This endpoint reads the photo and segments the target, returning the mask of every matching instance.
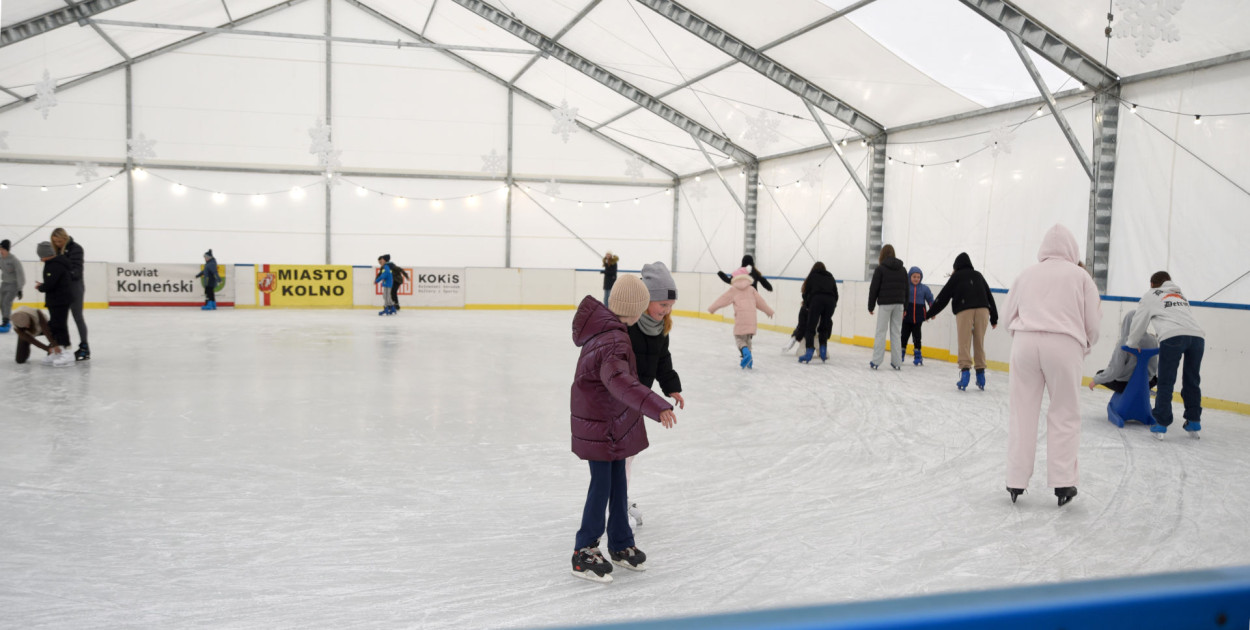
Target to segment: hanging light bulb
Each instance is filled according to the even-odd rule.
[[[893,158],[891,157],[887,157],[887,164],[892,165],[893,162]]]
[[[264,206],[266,202],[265,196],[260,194],[253,194],[251,197],[252,204],[256,206]]]
[[[1194,124],[1196,125],[1200,125],[1201,123],[1201,115],[1195,115],[1194,118]]]
[[[1133,103],[1131,105],[1129,110],[1131,114],[1136,114],[1137,112],[1137,104]]]
[[[113,175],[109,175],[111,176],[108,176],[107,180],[110,182],[114,181],[115,177]]]
[[[296,186],[291,189],[289,194],[291,198],[297,200],[301,199],[305,196],[305,192],[303,188]]]
[[[582,201],[578,201],[577,204],[578,208],[583,207],[583,203]]]
[[[142,167],[137,167],[132,171],[134,179],[138,180],[142,180],[147,177],[147,173]]]
[[[441,209],[443,206],[443,202],[439,199],[433,199],[429,202],[432,209],[437,210]]]
[[[40,189],[41,192],[46,192],[48,191],[48,187],[46,186],[41,186]]]
[[[186,190],[185,186],[179,183],[174,183],[171,187],[172,192],[176,195],[180,196],[185,194]]]
[[[955,160],[955,166],[956,168],[960,168],[961,167],[961,163],[959,159]]]
[[[80,189],[82,188],[82,183],[80,182],[75,184],[75,188]]]
[[[740,171],[739,175],[741,179],[746,177],[746,175],[745,171]]]
[[[640,200],[639,198],[635,198],[634,200],[634,204],[636,205],[640,205]]]
[[[757,183],[757,189],[763,189],[764,185],[761,183]]]
[[[606,202],[606,200],[603,205],[605,209],[607,209],[611,207],[611,206],[610,202]]]
[[[696,182],[701,182],[701,176],[696,176],[695,179]]]
[[[667,196],[671,196],[672,193],[672,189],[671,188],[667,188],[666,190],[665,188],[665,195]]]
[[[408,203],[407,197],[399,196],[395,196],[393,202],[394,206],[398,208],[403,208],[407,207]]]
[[[775,187],[775,192],[780,192],[781,190],[781,186],[779,185]]]
[[[920,166],[919,164],[919,169],[922,170],[924,169],[924,165],[922,163]]]
[[[1042,116],[1044,112],[1043,107],[1039,106],[1035,113],[1035,116]]]
[[[465,203],[466,207],[474,208],[478,206],[478,195],[471,195],[465,199]]]
[[[0,183],[0,190],[7,190],[8,188],[7,184],[3,183]]]
[[[554,197],[550,197],[549,195],[548,199],[549,203],[554,203],[555,199]]]
[[[358,186],[356,190],[356,194],[362,198],[368,194],[368,190],[362,186]]]
[[[845,138],[843,138],[840,142],[840,146],[841,146],[845,147],[847,144],[847,142]]]
[[[866,147],[867,145],[866,139],[861,138],[861,139],[860,143],[861,147]]]
[[[226,195],[221,192],[214,192],[212,195],[212,199],[214,203],[219,204],[223,204],[226,200]]]

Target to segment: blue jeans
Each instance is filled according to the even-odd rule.
[[[1160,344],[1160,351],[1158,365],[1158,379],[1153,417],[1162,426],[1167,427],[1173,423],[1172,406],[1173,393],[1178,369],[1183,359],[1183,369],[1181,394],[1184,404],[1183,417],[1188,421],[1201,421],[1201,413],[1200,368],[1206,342],[1200,337],[1183,335],[1163,340]]]
[[[580,528],[577,533],[574,551],[593,545],[604,534],[605,520],[605,509],[610,513],[607,519],[608,551],[618,551],[634,546],[634,538],[628,522],[628,506],[626,464],[625,460],[609,461],[589,461],[591,479]]]

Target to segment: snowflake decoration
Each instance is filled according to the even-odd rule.
[[[331,169],[324,172],[324,177],[326,186],[331,188],[339,186],[343,183],[343,178]]]
[[[497,175],[503,173],[506,169],[504,156],[498,154],[496,150],[492,149],[489,155],[482,155],[483,166],[480,171],[493,175]]]
[[[552,178],[546,184],[545,193],[548,197],[553,198],[558,197],[561,193],[561,189],[558,182]]]
[[[632,156],[626,159],[626,168],[624,174],[626,176],[636,180],[643,178],[643,170],[644,162],[636,156]]]
[[[9,148],[6,141],[9,131],[0,131],[0,150],[6,150]]]
[[[685,187],[686,195],[693,200],[702,200],[707,198],[708,192],[706,185],[702,183],[692,185]]]
[[[341,166],[341,162],[339,158],[341,151],[335,150],[331,138],[332,127],[319,118],[315,127],[309,129],[308,133],[312,141],[308,152],[317,155],[318,161],[318,166],[328,172],[333,172]]]
[[[1172,17],[1181,10],[1184,0],[1117,0],[1116,4],[1123,13],[1124,17],[1121,27],[1114,30],[1115,36],[1119,38],[1131,37],[1136,39],[1136,49],[1140,56],[1144,57],[1151,52],[1156,40],[1171,42],[1179,41],[1180,35],[1177,25],[1172,23]]]
[[[1004,127],[1000,127],[991,131],[989,137],[984,140],[983,145],[989,149],[992,156],[996,157],[1001,153],[1011,153],[1011,144],[1015,137],[1011,130]]]
[[[762,146],[767,146],[779,140],[778,126],[780,121],[770,116],[766,111],[760,110],[757,116],[745,118],[747,129],[744,137],[746,141],[759,142]]]
[[[813,164],[805,168],[799,181],[805,186],[813,189],[818,188],[821,182],[821,168],[819,164]]]
[[[128,156],[137,163],[141,163],[148,159],[156,157],[156,154],[153,148],[157,141],[147,139],[144,134],[140,133],[137,137],[128,140]]]
[[[93,162],[87,161],[76,163],[77,168],[76,175],[82,181],[90,181],[95,179],[99,176],[97,172],[99,165]]]
[[[577,133],[579,129],[576,123],[578,108],[568,106],[567,100],[562,100],[560,107],[551,110],[551,114],[555,122],[552,128],[552,133],[561,136],[563,141],[567,143],[571,134]]]
[[[56,81],[50,76],[49,72],[45,69],[42,80],[35,84],[36,96],[34,108],[40,111],[44,119],[47,119],[50,110],[58,104],[56,96]]]

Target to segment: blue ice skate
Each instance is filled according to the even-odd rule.
[[[986,385],[985,370],[983,369],[977,369],[976,372],[976,384],[980,390],[984,390]]]
[[[870,368],[874,370],[877,370],[879,366],[877,364],[870,361]]]
[[[814,352],[814,348],[806,348],[805,353],[798,358],[799,363],[810,363],[813,357]]]
[[[923,359],[920,348],[916,348],[914,351],[914,359],[913,364],[916,366],[923,366]]]
[[[969,369],[963,369],[959,380],[957,383],[958,390],[965,391],[970,381],[971,374]]]
[[[6,322],[2,325],[0,325],[0,333],[7,333],[11,331],[11,324]]]
[[[828,358],[827,345],[822,344],[819,348],[819,355],[822,362],[826,362]]]
[[[744,369],[753,368],[753,359],[751,351],[749,347],[742,347],[740,351],[742,358],[740,362],[740,367]]]
[[[379,317],[380,316],[389,315],[390,311],[389,307],[384,307],[384,309],[383,310],[378,312]]]
[[[1201,421],[1186,421],[1183,426],[1183,429],[1194,439],[1200,438],[1199,433],[1201,430]]]

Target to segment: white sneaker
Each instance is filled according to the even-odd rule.
[[[52,367],[65,367],[74,365],[76,361],[72,354],[65,352],[56,355],[51,363]]]

